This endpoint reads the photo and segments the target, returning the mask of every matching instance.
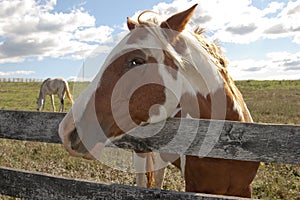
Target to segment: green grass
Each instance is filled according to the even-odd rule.
[[[14,83],[10,82],[1,82],[0,85],[0,109],[19,110],[28,110],[35,111],[37,107],[36,103],[41,83],[35,82],[31,83],[19,82]],[[51,111],[52,113],[52,107],[51,103],[50,98],[48,95],[46,98],[45,110],[43,111]],[[54,97],[56,110],[58,110],[60,105],[60,104],[59,100],[57,96]],[[65,100],[65,110],[69,110],[71,106],[70,102],[67,100]],[[72,83],[70,84],[69,85],[71,93],[73,88],[73,83]]]
[[[240,81],[236,83],[239,88],[243,94],[248,107],[252,115],[255,122],[271,123],[286,124],[300,124],[300,81]]]
[[[107,182],[124,184],[135,185],[134,174],[126,173],[113,169],[96,161],[90,161],[78,158],[70,157],[61,145],[29,142],[25,141],[17,141],[2,139],[0,141],[0,165],[3,166],[41,172],[61,176],[84,179],[102,182]],[[238,81],[237,84],[244,96],[246,102],[256,122],[269,123],[292,124],[300,124],[300,81]],[[253,193],[255,198],[270,199],[299,199],[300,195],[300,166],[269,163],[262,163],[253,184]],[[0,109],[23,110],[36,110],[36,98],[38,94],[40,83],[0,83]],[[170,166],[167,171],[163,189],[184,191],[184,181],[176,167]],[[46,111],[52,111],[50,104],[50,98],[47,99]],[[70,108],[70,103],[66,100],[66,111]],[[0,199],[15,199],[12,198],[0,195]],[[59,106],[59,101],[55,97],[57,109]],[[74,85],[70,84],[71,92]]]

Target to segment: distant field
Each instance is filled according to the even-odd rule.
[[[29,83],[23,82],[15,82],[17,83],[9,82],[0,82],[0,109],[21,110],[27,110],[36,111],[36,103],[41,83],[39,82],[33,82]],[[46,101],[45,110],[43,111],[51,111],[52,113],[52,108],[50,98],[51,97],[47,96]],[[60,105],[59,100],[57,96],[54,97],[55,100],[56,110],[58,110]],[[65,104],[65,110],[69,110],[71,105],[70,104],[66,97]],[[73,83],[69,84],[69,85],[71,93],[72,93],[73,87]]]
[[[47,173],[66,177],[79,178],[102,182],[108,182],[124,184],[135,184],[134,175],[118,171],[110,168],[96,161],[89,161],[77,158],[71,158],[61,145],[7,140],[1,138],[0,143],[0,166],[3,166]],[[300,81],[239,81],[237,84],[242,93],[255,121],[265,123],[296,124],[300,124]],[[257,176],[253,184],[253,188],[254,198],[271,199],[300,199],[300,166],[262,163]],[[21,110],[36,110],[36,98],[38,95],[40,83],[0,83],[0,109]],[[184,191],[184,182],[178,170],[170,165],[164,184],[163,189]],[[48,97],[45,111],[51,111],[50,100]],[[66,111],[71,107],[67,99],[66,100]],[[0,199],[13,199],[13,198],[2,196],[0,194]],[[56,107],[59,108],[59,102],[56,97]],[[73,90],[73,84],[70,84],[71,93]]]

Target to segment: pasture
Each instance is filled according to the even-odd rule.
[[[134,175],[125,173],[111,169],[95,161],[89,161],[70,157],[65,151],[61,145],[4,140],[3,138],[0,143],[0,165],[4,166],[64,176],[66,177],[87,179],[102,182],[109,182],[134,185]],[[300,81],[239,81],[237,84],[244,96],[246,102],[253,117],[255,122],[290,124],[300,124]],[[273,164],[266,164],[262,163],[259,169],[258,174],[253,184],[254,198],[273,199],[298,199],[300,195],[300,166]],[[36,106],[36,98],[38,94],[40,83],[0,83],[0,109],[23,110],[35,110]],[[169,167],[163,189],[184,191],[184,184],[179,171],[173,167]],[[46,103],[45,110],[48,111],[52,110],[49,97]],[[69,100],[66,100],[66,111],[70,108]],[[59,104],[58,99],[55,98],[57,107]],[[72,93],[73,84],[69,84]],[[0,196],[0,198],[9,199],[8,197]]]

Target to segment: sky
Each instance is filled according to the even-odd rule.
[[[126,26],[126,17],[136,18],[139,13],[144,10],[153,10],[166,18],[175,13],[188,8],[196,3],[199,3],[188,28],[194,29],[198,26],[205,28],[208,40],[215,41],[221,46],[229,62],[228,70],[235,80],[265,80],[300,79],[300,0],[171,0],[165,1],[157,0],[53,0],[0,0],[0,78],[31,78],[44,79],[50,77],[61,77],[71,81],[82,72],[83,63],[86,68],[96,75],[98,69],[89,66],[91,54],[96,51],[102,51],[105,56],[121,37],[128,33]]]

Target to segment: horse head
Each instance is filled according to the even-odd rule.
[[[142,20],[148,12],[143,12],[138,18],[138,23],[127,17],[128,33],[109,54],[100,71],[92,82],[75,102],[71,109],[60,124],[59,134],[66,148],[72,155],[92,159],[100,155],[105,143],[109,140],[119,137],[138,126],[159,122],[171,117],[218,119],[226,119],[244,121],[250,120],[250,115],[244,104],[239,104],[238,94],[235,93],[235,86],[230,85],[231,80],[225,68],[225,61],[208,50],[209,46],[198,33],[200,28],[195,33],[184,30],[190,20],[197,4],[190,8],[174,15],[165,20],[160,20],[156,18]]]
[[[181,34],[192,15],[195,9],[196,5],[185,11],[177,14],[158,24],[155,20],[142,22],[139,17],[139,24],[128,18],[127,23],[130,32],[112,51],[105,62],[103,67],[91,85],[75,103],[60,125],[59,133],[68,151],[75,156],[82,156],[88,158],[92,158],[91,152],[95,152],[94,148],[102,147],[106,140],[117,137],[140,125],[158,122],[182,112],[199,118],[199,108],[195,98],[194,86],[182,71],[187,64],[188,60],[183,60],[184,54],[189,54],[185,48],[186,42],[182,37]],[[191,101],[197,106],[189,110],[184,110],[180,104],[193,104]],[[185,94],[189,101],[182,102],[182,98]],[[207,93],[209,92],[207,86],[203,90]],[[203,85],[205,85],[205,80],[201,80]]]

